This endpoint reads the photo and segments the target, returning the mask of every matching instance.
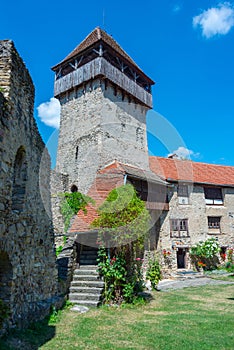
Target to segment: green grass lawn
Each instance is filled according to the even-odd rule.
[[[191,288],[169,292],[157,292],[153,294],[154,299],[148,304],[142,306],[114,308],[103,307],[91,310],[85,314],[79,314],[68,309],[62,310],[58,322],[54,325],[43,322],[27,330],[10,334],[4,342],[0,342],[0,349],[25,349],[59,350],[90,349],[108,349],[112,350],[129,349],[140,349],[149,350],[158,349],[162,350],[177,349],[184,350],[195,349],[214,350],[227,349],[234,350],[234,285],[222,285]]]

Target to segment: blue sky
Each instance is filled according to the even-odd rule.
[[[56,124],[58,109],[52,102],[54,75],[50,68],[60,61],[98,25],[106,30],[156,83],[153,89],[154,110],[149,113],[148,120],[149,132],[148,141],[151,154],[166,156],[175,150],[182,156],[190,155],[193,160],[211,163],[234,165],[233,129],[234,125],[234,1],[179,0],[117,1],[100,0],[96,1],[42,1],[34,3],[28,0],[15,1],[1,2],[0,39],[12,39],[31,74],[36,88],[35,115],[39,130],[46,143],[56,129],[42,122],[38,115],[37,107],[44,103],[41,107],[41,111],[47,124]]]

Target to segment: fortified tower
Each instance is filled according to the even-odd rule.
[[[96,176],[97,170],[115,160],[135,166],[145,170],[149,169],[148,160],[148,153],[146,133],[146,113],[152,106],[151,87],[154,83],[136,64],[111,36],[98,27],[91,32],[65,59],[52,68],[55,73],[54,95],[61,102],[61,116],[59,142],[57,157],[56,172],[68,175],[67,191],[75,184],[80,192],[87,193]]]

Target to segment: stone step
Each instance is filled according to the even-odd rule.
[[[96,265],[97,257],[98,256],[90,255],[81,255],[80,258],[80,260],[94,260],[95,262]]]
[[[97,263],[97,257],[93,256],[88,256],[88,255],[86,256],[80,256],[80,264],[82,260],[83,261],[86,261],[84,262],[89,261],[93,261],[93,263],[88,263],[91,265],[96,265]]]
[[[89,269],[88,266],[84,266],[87,268],[78,269],[74,270],[73,275],[73,276],[82,275],[98,275],[98,271],[97,273],[96,269]]]
[[[70,288],[70,294],[82,293],[93,294],[98,294],[100,296],[101,293],[103,288],[102,287],[100,288],[95,287],[79,286],[72,285]]]
[[[69,296],[69,300],[74,300],[78,301],[81,300],[86,301],[84,300],[88,301],[92,301],[97,302],[100,300],[100,296],[101,292],[100,294],[88,293],[77,293],[73,292],[75,293],[70,293]]]
[[[83,260],[91,260],[95,261],[94,265],[95,264],[97,263],[96,260],[97,262],[97,256],[91,255],[84,255],[86,256],[82,255],[81,255],[79,259],[80,261]]]
[[[80,255],[91,255],[98,256],[97,251],[93,250],[84,250],[80,252]]]
[[[98,274],[92,274],[94,275],[87,274],[83,274],[85,275],[79,274],[81,275],[73,275],[73,281],[100,281],[100,278]]]
[[[104,282],[100,280],[73,280],[71,283],[71,287],[86,287],[103,288],[104,286]]]
[[[100,303],[100,301],[94,301],[82,300],[76,301],[78,300],[69,299],[71,303],[72,303],[76,305],[81,305],[91,307],[97,307]]]
[[[98,252],[97,248],[93,246],[89,246],[83,245],[81,251],[81,252],[86,251],[93,251],[97,253]]]
[[[93,265],[97,264],[97,263],[96,259],[80,259],[80,265]]]
[[[89,266],[85,265],[80,265],[79,269],[75,269],[74,273],[76,271],[78,271],[76,272],[85,270],[90,271],[97,271],[98,267],[97,265],[87,265]]]

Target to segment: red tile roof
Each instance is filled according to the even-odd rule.
[[[111,190],[124,184],[124,175],[127,174],[131,175],[135,177],[141,178],[147,181],[151,181],[158,184],[165,185],[166,183],[156,175],[149,171],[145,171],[141,169],[134,166],[128,165],[116,161],[106,166],[98,171],[94,184],[91,187],[88,192],[88,196],[89,196],[95,200],[95,205],[89,204],[87,208],[87,214],[84,214],[81,210],[75,218],[69,232],[85,232],[90,230],[90,225],[97,216],[98,218],[97,209],[104,201],[108,195]]]
[[[87,207],[87,215],[81,210],[75,218],[71,227],[69,231],[72,232],[85,232],[90,231],[90,225],[94,219],[98,217],[97,211],[98,207],[102,204],[107,197],[110,191],[115,188],[119,186],[123,185],[123,172],[119,169],[118,163],[114,163],[109,166],[105,168],[98,172],[97,176],[94,183],[91,187],[88,192],[88,196],[89,196],[95,200],[95,205],[89,204]]]
[[[196,183],[219,185],[227,185],[234,186],[234,167],[230,166],[215,165],[211,164],[204,163],[194,162],[190,160],[184,160],[165,158],[152,156],[149,157],[150,167],[153,172],[165,180],[170,181],[190,181]]]

